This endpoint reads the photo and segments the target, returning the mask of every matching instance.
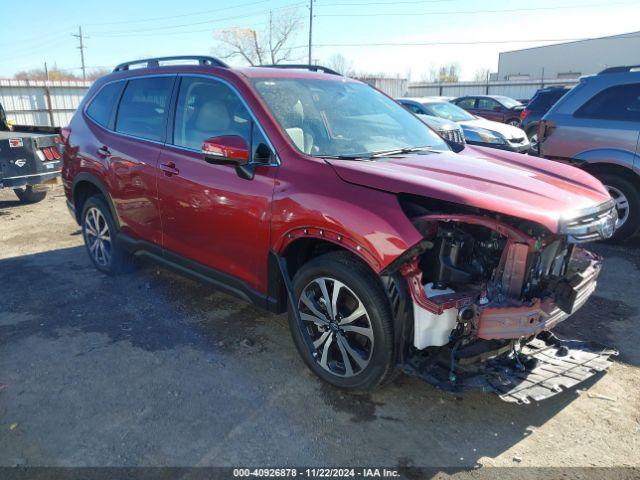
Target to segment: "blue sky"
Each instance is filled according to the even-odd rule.
[[[314,49],[313,58],[325,63],[332,54],[340,53],[353,62],[356,70],[410,76],[417,81],[433,67],[452,62],[460,64],[463,79],[470,79],[478,68],[497,69],[498,52],[551,43],[555,40],[595,37],[640,30],[640,0],[555,0],[518,1],[490,0],[315,0],[314,43],[324,45]],[[77,39],[71,36],[82,24],[86,40],[86,62],[89,67],[111,67],[122,61],[149,56],[185,54],[215,54],[214,31],[235,26],[264,29],[270,9],[274,16],[286,14],[295,8],[306,19],[293,44],[299,47],[300,61],[306,61],[308,28],[308,0],[240,0],[232,2],[213,0],[170,1],[166,0],[87,0],[75,2],[34,0],[0,0],[0,77],[10,77],[18,70],[41,67],[44,61],[67,69],[78,68],[80,63]],[[451,45],[375,46],[335,46],[347,44],[398,43],[431,43],[435,42],[458,43]],[[471,42],[505,42],[470,45]]]

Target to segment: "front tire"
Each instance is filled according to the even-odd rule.
[[[539,144],[537,130],[537,125],[527,130],[526,133],[530,143],[529,154],[539,156],[540,154]]]
[[[132,255],[120,247],[116,241],[117,227],[107,203],[102,195],[96,195],[89,198],[84,204],[82,211],[82,231],[86,249],[93,264],[100,271],[109,275],[130,271],[134,267]]]
[[[345,252],[332,252],[315,258],[301,267],[293,279],[294,295],[298,305],[289,305],[289,322],[294,342],[300,354],[309,368],[322,379],[338,387],[356,390],[369,390],[393,378],[395,358],[393,338],[392,316],[388,299],[377,276],[363,263]],[[298,308],[301,319],[297,320],[291,308]]]
[[[603,184],[615,202],[618,213],[618,221],[616,225],[616,230],[611,240],[614,241],[623,241],[630,237],[637,231],[640,224],[640,195],[634,185],[629,181],[614,174],[600,174],[596,176]]]
[[[14,192],[18,198],[21,203],[26,204],[30,204],[37,203],[41,201],[45,198],[47,194],[47,190],[34,190],[33,185],[28,185],[22,188],[18,188],[14,189]]]

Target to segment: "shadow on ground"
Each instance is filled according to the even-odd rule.
[[[306,465],[474,466],[481,457],[495,457],[516,445],[567,407],[576,397],[574,390],[537,404],[522,406],[502,403],[496,396],[476,392],[460,397],[445,394],[416,379],[402,376],[394,384],[370,394],[349,394],[320,382],[303,366],[290,340],[286,319],[259,310],[195,282],[152,266],[143,266],[134,273],[113,278],[97,273],[90,263],[82,246],[0,260],[0,285],[8,286],[11,293],[0,298],[0,380],[7,387],[0,393],[2,417],[18,425],[17,430],[0,432],[0,465],[22,462],[52,465]],[[566,336],[579,333],[584,323],[616,347],[617,329],[608,327],[616,316],[600,317],[600,309],[614,310],[626,319],[637,313],[624,306],[612,306],[609,300],[597,297],[585,307],[581,318],[564,326]],[[596,323],[603,325],[601,332],[594,330]],[[622,351],[624,359],[633,357]]]

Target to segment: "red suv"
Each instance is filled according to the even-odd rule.
[[[89,257],[97,269],[109,275],[130,268],[134,257],[147,257],[277,313],[288,311],[293,340],[306,363],[317,375],[336,386],[365,389],[381,384],[400,368],[442,387],[455,390],[481,386],[515,402],[555,394],[550,388],[541,394],[519,387],[542,351],[555,358],[547,374],[576,383],[576,374],[563,378],[567,345],[546,331],[580,307],[594,290],[600,261],[578,244],[611,235],[615,223],[613,203],[603,186],[589,174],[569,166],[491,149],[450,145],[426,125],[387,96],[365,84],[316,66],[231,68],[212,57],[176,57],[125,63],[94,83],[68,127],[64,129],[64,184],[69,207],[82,229]],[[585,347],[573,355],[590,355],[605,369],[607,360]]]

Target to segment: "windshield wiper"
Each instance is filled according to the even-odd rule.
[[[427,150],[431,150],[434,148],[430,146],[421,146],[419,147],[408,147],[400,149],[387,150],[383,151],[370,152],[358,154],[334,155],[318,155],[319,157],[327,159],[356,160],[369,160],[374,158],[402,154],[406,154],[418,151]]]
[[[354,160],[368,159],[372,158],[371,154],[367,153],[363,154],[351,155],[317,155],[318,157],[326,159]]]
[[[370,155],[372,158],[384,156],[388,156],[400,154],[406,154],[419,151],[426,150],[432,150],[432,146],[423,146],[419,147],[406,147],[406,148],[390,150],[386,151],[372,152]]]

